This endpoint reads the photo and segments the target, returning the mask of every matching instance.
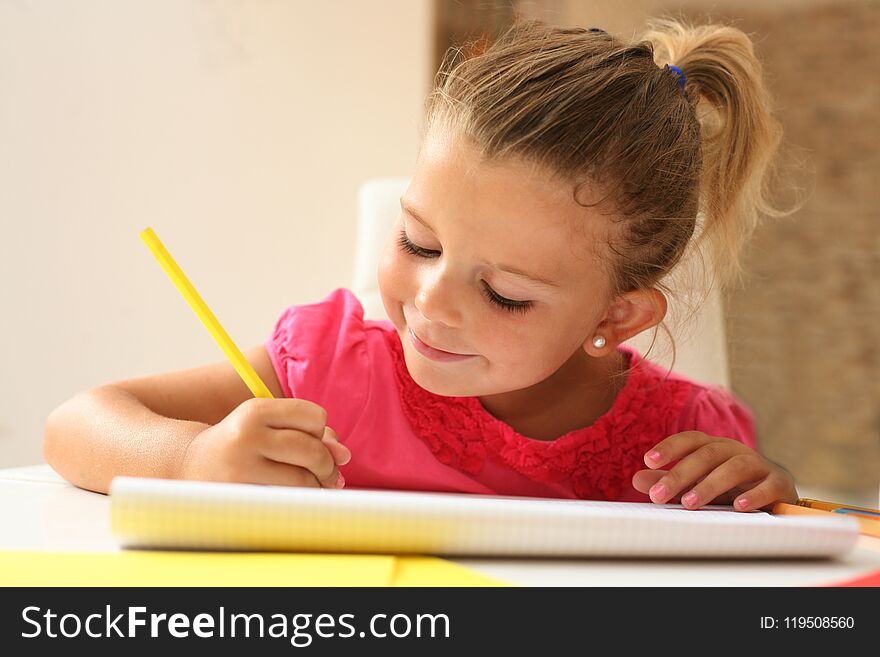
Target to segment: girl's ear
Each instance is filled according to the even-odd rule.
[[[586,353],[592,356],[602,356],[607,354],[618,345],[643,331],[659,324],[667,313],[667,300],[661,291],[651,288],[631,291],[620,296],[610,304],[605,316],[600,322],[593,334],[588,336],[583,346]],[[601,347],[595,345],[593,341],[598,335],[605,339]]]

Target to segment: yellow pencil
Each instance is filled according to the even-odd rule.
[[[224,329],[154,232],[149,226],[139,234],[141,238],[192,309],[197,315],[255,397],[273,398],[272,394]]]

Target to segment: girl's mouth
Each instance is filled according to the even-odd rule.
[[[422,355],[429,359],[436,361],[445,362],[460,361],[476,357],[476,354],[460,354],[437,349],[428,345],[418,338],[411,328],[408,328],[410,339],[415,349]]]

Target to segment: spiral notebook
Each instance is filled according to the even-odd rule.
[[[851,517],[778,516],[762,512],[741,513],[724,506],[711,506],[689,511],[678,505],[491,496],[444,493],[345,489],[341,490],[117,477],[111,484],[111,527],[116,538],[124,548],[408,554],[447,556],[556,557],[698,557],[721,558],[748,557],[803,558],[836,557],[852,549],[858,537],[858,523]]]

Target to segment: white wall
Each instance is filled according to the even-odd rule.
[[[236,342],[243,348],[262,342],[285,305],[313,301],[351,280],[357,186],[367,177],[409,174],[415,159],[423,101],[431,80],[432,3],[428,0],[243,2],[183,0],[93,0],[82,2],[0,0],[0,349],[0,467],[39,462],[44,419],[54,406],[81,390],[117,379],[223,360],[221,353],[137,236],[140,230],[151,224]]]

